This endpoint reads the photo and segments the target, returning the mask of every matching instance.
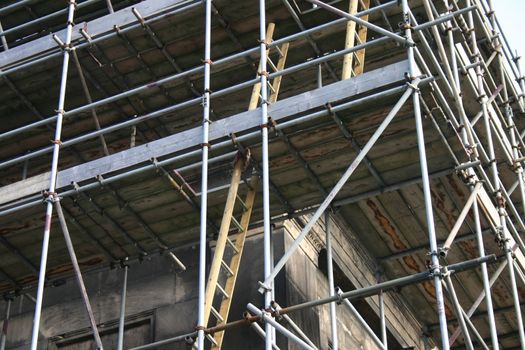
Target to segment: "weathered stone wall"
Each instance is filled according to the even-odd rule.
[[[196,324],[197,272],[198,251],[194,248],[189,248],[176,254],[187,265],[187,270],[180,274],[167,255],[151,256],[141,263],[133,263],[129,269],[128,290],[126,309],[127,328],[124,347],[131,347],[191,332]],[[75,279],[68,279],[62,285],[46,289],[42,316],[40,349],[85,350],[92,348],[88,322]],[[326,277],[317,265],[318,246],[309,238],[302,246],[276,280],[276,301],[284,306],[328,296]],[[84,277],[96,319],[106,349],[115,349],[117,325],[119,314],[123,272],[120,268],[86,273]],[[257,291],[258,281],[263,279],[262,235],[256,233],[247,240],[229,320],[240,319],[248,301],[261,307],[263,298]],[[30,339],[34,304],[25,296],[21,304],[19,298],[13,301],[7,341],[7,349],[18,350],[27,349]],[[321,349],[329,349],[330,330],[328,305],[289,315]],[[338,310],[338,324],[341,349],[376,349],[375,345],[366,331],[356,323],[344,305],[339,305]],[[249,326],[227,332],[224,343],[224,349],[263,349],[263,342]],[[298,232],[298,227],[291,223],[287,223],[282,227],[274,230],[274,253],[276,262]],[[334,259],[343,266],[346,258],[340,252],[348,252],[350,241],[342,242],[341,230],[334,226]],[[407,344],[421,348],[414,334],[414,326],[410,325],[393,333]],[[289,344],[285,338],[278,334],[278,346],[282,349],[296,349],[295,345]],[[175,343],[158,349],[186,349],[186,343]],[[400,307],[387,297],[389,316]],[[363,279],[352,269],[347,269],[349,279]],[[323,227],[321,222],[313,234],[320,237]],[[358,272],[367,275],[374,275],[374,270]],[[391,320],[388,326],[397,326]]]

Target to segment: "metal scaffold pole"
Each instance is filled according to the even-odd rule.
[[[422,177],[422,186],[424,195],[425,211],[428,230],[428,236],[430,245],[431,267],[431,272],[433,273],[434,285],[436,293],[436,300],[438,316],[440,323],[442,350],[449,350],[447,322],[445,311],[445,305],[441,281],[441,271],[435,228],[430,186],[427,163],[425,144],[420,103],[420,93],[417,87],[412,96],[413,105],[419,153],[419,158]],[[405,34],[407,41],[412,42],[411,24],[409,14],[410,9],[408,4],[408,0],[402,0],[402,6],[405,28]],[[409,65],[409,79],[414,79],[419,73],[416,66],[414,51],[414,47],[408,45],[407,50]]]
[[[263,244],[264,266],[264,274],[265,280],[271,273],[273,264],[271,258],[272,256],[271,251],[270,202],[269,169],[268,130],[268,89],[267,54],[268,44],[266,36],[266,4],[265,0],[259,0],[259,28],[260,44],[259,48],[260,54],[259,75],[260,79],[261,111],[261,129],[262,165],[263,223]],[[272,325],[270,322],[265,322],[265,331],[266,335],[265,342],[265,350],[271,350],[274,343]],[[264,295],[264,309],[271,307],[272,297],[273,282],[265,286]]]
[[[525,350],[525,333],[519,298],[515,273],[514,260],[514,250],[509,241],[507,234],[507,223],[506,219],[507,215],[505,207],[505,200],[502,195],[502,187],[496,162],[492,162],[495,158],[495,151],[492,139],[490,116],[486,107],[486,97],[483,90],[482,84],[477,84],[485,106],[483,110],[489,150],[488,149],[491,162],[491,172],[495,189],[494,193],[500,219],[499,226],[498,238],[503,245],[508,265],[510,284],[516,315],[516,319],[521,348]],[[497,33],[496,24],[495,13],[492,0],[488,0],[490,12],[489,16],[492,28],[493,42],[494,49],[497,50],[498,66],[502,81],[503,87],[504,106],[506,113],[512,112],[509,102],[507,87],[504,72],[504,66],[501,52],[499,48],[500,44],[499,34]],[[516,146],[512,143],[511,147]]]
[[[486,264],[482,264],[481,268],[483,287],[485,294],[485,301],[487,309],[488,320],[491,337],[492,349],[494,350],[498,350],[499,346],[495,318],[493,308],[492,296],[490,288],[488,269]],[[474,21],[472,13],[468,13],[468,24],[470,32],[471,48],[473,54],[475,58],[476,68],[476,73],[478,78],[477,83],[478,92],[482,98],[482,111],[486,112],[486,104],[484,94],[484,88],[482,78],[482,69],[480,64],[481,59],[477,44],[475,28],[474,27]],[[473,210],[477,243],[478,243],[478,252],[480,257],[484,257],[485,255],[484,241],[483,241],[481,225],[478,202],[476,200],[473,204]],[[470,186],[470,190],[474,191],[474,185],[471,180]],[[471,1],[467,0],[467,6],[471,5]],[[473,168],[468,171],[473,174]]]
[[[45,280],[46,282],[46,271],[50,234],[53,211],[56,181],[58,169],[59,154],[60,150],[62,129],[62,124],[64,113],[65,100],[70,53],[70,47],[74,23],[73,23],[76,4],[75,0],[68,1],[68,12],[66,36],[63,49],[63,60],[58,103],[55,136],[53,141],[53,151],[49,187],[45,200],[46,204],[45,221],[40,267],[34,316],[30,350],[37,350],[43,299]]]
[[[332,249],[332,241],[330,212],[328,210],[325,214],[326,247],[327,257],[327,266],[328,288],[330,297],[336,295],[335,288],[333,272]],[[339,350],[338,332],[337,327],[337,321],[336,304],[331,302],[329,306],[330,310],[330,321],[332,344],[332,350]]]
[[[201,193],[200,225],[199,248],[199,262],[198,267],[199,271],[198,284],[198,293],[197,344],[198,350],[204,350],[205,308],[206,276],[207,212],[208,174],[209,134],[210,114],[210,91],[211,55],[211,0],[206,0],[205,5],[205,38],[204,61],[204,89],[202,99],[203,112],[202,127],[202,142]]]
[[[124,346],[125,317],[126,311],[127,286],[128,280],[128,272],[129,266],[126,261],[128,259],[124,259],[121,264],[123,272],[123,281],[121,294],[120,313],[118,329],[118,333],[117,350],[123,350]]]
[[[11,308],[12,298],[10,297],[5,298],[6,304],[5,317],[3,321],[3,326],[0,335],[0,350],[5,350],[6,346],[7,336],[8,330],[8,326]]]

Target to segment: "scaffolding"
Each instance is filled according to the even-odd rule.
[[[266,350],[277,349],[277,333],[304,349],[319,348],[287,315],[303,309],[330,303],[331,349],[338,349],[337,305],[343,303],[382,350],[388,346],[383,294],[405,286],[432,282],[436,322],[433,342],[443,349],[451,349],[461,336],[466,349],[525,349],[523,314],[523,291],[525,287],[525,246],[523,241],[525,206],[525,125],[518,116],[525,115],[525,81],[518,58],[501,29],[492,0],[384,1],[258,0],[257,27],[246,24],[250,32],[260,31],[248,50],[222,14],[226,4],[213,0],[68,1],[67,6],[30,20],[7,15],[30,9],[37,1],[21,0],[0,8],[0,34],[4,51],[0,58],[3,85],[38,121],[10,121],[1,129],[0,142],[6,146],[0,166],[6,181],[0,191],[0,218],[6,229],[23,215],[38,217],[42,202],[46,206],[39,267],[7,238],[0,235],[0,244],[36,278],[27,283],[0,264],[0,282],[7,304],[0,350],[5,350],[12,299],[37,288],[30,350],[37,350],[45,286],[62,275],[47,276],[53,213],[57,213],[73,272],[80,290],[97,348],[104,349],[70,232],[70,225],[104,256],[104,261],[91,269],[120,265],[123,275],[117,349],[123,349],[128,269],[151,254],[167,254],[183,272],[187,268],[175,252],[183,245],[198,242],[198,295],[195,331],[131,349],[150,349],[175,342],[188,342],[200,350],[211,345],[220,348],[224,331],[249,325],[264,338]],[[388,255],[376,257],[381,264],[428,252],[425,270],[344,292],[334,285],[330,218],[351,205],[387,193],[397,194],[427,237],[423,245],[398,244]],[[239,182],[246,182],[253,202],[259,176],[261,185],[253,210],[237,226],[245,235],[249,227],[262,227],[264,274],[256,287],[264,297],[264,304],[248,303],[244,316],[209,311],[217,288],[228,300],[234,291],[216,285],[225,244],[235,247],[228,237]],[[295,305],[276,304],[274,280],[320,220],[325,222],[329,296]],[[194,226],[199,226],[198,240],[181,231],[186,241],[166,237],[120,190],[120,184],[153,178],[176,192]],[[341,167],[332,167],[330,178],[316,169],[292,136],[309,137],[327,127],[333,128],[350,148]],[[401,163],[407,170],[400,175],[375,167],[372,152],[386,138],[385,133],[397,119],[414,134],[415,163]],[[27,70],[61,68],[58,83],[58,100],[53,115],[46,115],[16,85]],[[450,176],[463,183],[461,200],[455,203],[459,214],[446,224],[440,222],[432,180]],[[277,140],[286,146],[284,153],[292,156],[308,188],[297,196],[272,174]],[[161,25],[183,19],[188,15],[201,19],[200,25],[184,23],[199,30],[199,60],[180,44],[168,45],[169,31]],[[299,218],[306,221],[299,235],[275,264],[272,253],[272,222]],[[207,275],[207,246],[219,229],[215,212],[225,204],[214,197],[214,193],[233,188],[227,225],[219,231],[221,252],[211,275]],[[378,295],[381,330],[377,336],[350,302]],[[111,48],[120,44],[146,78],[120,72]],[[115,202],[145,235],[140,236],[105,210],[101,194]],[[483,287],[466,304],[460,271],[472,271]],[[500,281],[511,298],[503,322],[498,316],[493,286]],[[251,161],[235,161],[232,184],[209,177],[223,171],[235,158],[251,150]],[[416,214],[402,190],[416,185],[422,194],[421,208]],[[243,99],[253,91],[248,112],[224,102]],[[276,37],[267,16],[279,26],[279,16],[290,21]],[[347,36],[342,48],[323,42],[343,32]],[[348,126],[360,117],[368,123],[358,136]],[[358,172],[369,181],[361,187],[348,185]],[[458,252],[465,241],[473,242],[475,255]],[[214,29],[229,41],[234,50],[213,39]],[[472,318],[483,303],[482,330]],[[186,52],[193,59],[178,62],[176,49]],[[169,69],[157,66],[150,53],[156,52]],[[289,79],[293,82],[277,102],[278,90]],[[399,152],[408,152],[407,138],[400,135]],[[97,78],[114,82],[111,90],[97,83]],[[77,71],[71,89],[71,58]],[[92,213],[98,213],[107,223],[98,225]],[[55,133],[50,146],[45,143],[47,132]],[[98,226],[103,235],[94,234],[91,226]],[[317,12],[320,24],[307,15]],[[208,327],[211,312],[217,325]],[[242,66],[247,74],[232,75]],[[304,53],[304,46],[313,52],[313,58]],[[177,113],[189,118],[185,122],[176,118]],[[84,25],[74,24],[79,13]],[[67,94],[74,95],[67,109]],[[243,180],[246,172],[258,174]],[[201,187],[197,194],[190,182]],[[110,25],[103,16],[119,23]],[[63,152],[68,160],[61,166]],[[58,23],[67,15],[65,26]],[[211,283],[211,296],[205,293]],[[274,9],[281,7],[287,16]],[[302,23],[306,17],[313,25]]]

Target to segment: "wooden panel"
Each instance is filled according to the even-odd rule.
[[[198,146],[201,141],[201,128],[200,126],[161,139],[67,169],[59,172],[57,179],[57,190],[69,186],[73,181],[78,182],[92,179],[100,175],[122,170],[128,167],[157,158]],[[403,75],[407,70],[407,61],[403,61],[367,73],[349,80],[342,81],[277,102],[269,107],[269,113],[272,118],[277,121],[290,116],[323,106],[327,103],[339,101],[352,96],[365,93],[383,86],[397,83],[403,79]],[[244,112],[219,120],[211,124],[209,135],[210,142],[226,137],[232,133],[238,133],[258,127],[260,123],[260,109]],[[38,179],[34,177],[0,188],[0,205],[27,196],[39,193],[47,189],[49,175],[41,174]]]

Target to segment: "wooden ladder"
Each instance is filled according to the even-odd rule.
[[[248,185],[249,189],[244,200],[239,197],[238,192],[243,170],[247,165],[248,160],[244,156],[237,156],[234,165],[231,181],[211,266],[207,284],[205,300],[205,316],[204,323],[208,328],[211,315],[215,321],[215,325],[220,325],[227,322],[241,260],[258,184],[258,178],[256,174],[252,175]],[[268,66],[274,72],[284,70],[289,44],[285,43],[277,47],[267,50]],[[272,103],[276,101],[279,93],[282,78],[280,75],[267,83],[270,91],[268,102]],[[248,110],[254,110],[259,104],[260,98],[261,84],[257,83],[253,87]],[[211,343],[211,349],[220,349],[224,338],[224,331],[205,336]],[[266,38],[268,42],[272,40],[275,27],[275,23],[268,23]],[[236,206],[242,207],[242,215],[239,221],[234,214]],[[235,227],[236,238],[233,242],[229,237],[231,226]],[[225,253],[227,245],[231,251],[229,262],[225,261]],[[276,64],[271,60],[270,55],[278,57]],[[275,49],[278,55],[274,55],[270,51]],[[262,73],[259,65],[258,74]],[[224,281],[222,286],[219,281]]]
[[[345,55],[343,59],[342,80],[348,79],[352,76],[357,76],[363,73],[365,56],[365,49],[362,49],[355,52]],[[357,44],[362,44],[366,42],[367,38],[367,26],[358,25],[352,21],[348,21],[346,30],[345,49],[354,47],[357,39]],[[370,0],[350,0],[349,5],[349,14],[356,14],[360,4],[361,10],[368,10],[370,5]],[[368,21],[368,15],[363,15],[361,19]]]
[[[248,184],[249,188],[245,198],[241,199],[238,193],[242,173],[247,161],[243,156],[237,156],[235,162],[229,190],[213,258],[208,279],[205,301],[205,324],[208,325],[211,314],[216,321],[214,325],[219,325],[227,322],[233,294],[241,260],[258,184],[258,178],[256,174],[252,176]],[[212,344],[211,349],[220,349],[224,335],[224,331],[206,336]],[[237,235],[234,242],[229,238],[230,228],[234,226]],[[236,219],[234,213],[237,206],[243,210],[240,220]],[[225,252],[227,245],[231,251],[229,261],[225,256]],[[224,281],[222,286],[219,281]]]

